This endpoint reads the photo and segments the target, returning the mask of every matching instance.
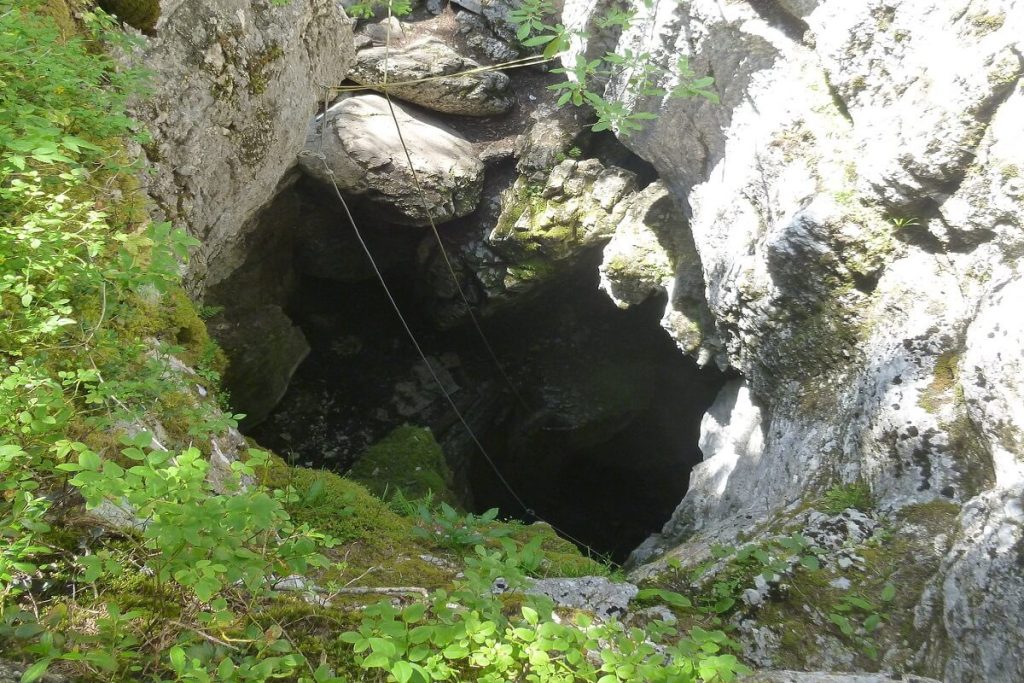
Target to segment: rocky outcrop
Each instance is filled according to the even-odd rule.
[[[619,307],[624,308],[641,303],[657,292],[667,292],[671,300],[662,323],[684,353],[693,354],[702,365],[716,354],[718,342],[714,330],[714,322],[706,303],[699,259],[691,234],[685,228],[685,219],[664,185],[659,181],[646,188],[633,199],[603,253],[603,261],[600,267],[601,287]]]
[[[231,397],[233,407],[246,416],[245,425],[250,427],[264,420],[284,394],[296,369],[309,353],[310,348],[303,334],[285,314],[279,306],[266,305],[244,308],[233,307],[210,321],[209,328],[231,360],[224,378],[224,385]]]
[[[607,168],[596,159],[578,160],[566,159],[553,168],[542,186],[532,184],[526,177],[520,177],[511,189],[502,198],[502,213],[488,240],[493,249],[506,260],[508,265],[500,287],[506,290],[523,290],[558,271],[562,263],[609,239],[626,210],[626,201],[634,188],[635,178],[630,172],[616,168]]]
[[[378,86],[385,81],[385,67],[387,72],[388,92],[394,97],[443,113],[476,116],[503,114],[511,109],[514,101],[508,92],[509,77],[499,71],[479,71],[480,64],[460,54],[436,37],[427,37],[396,47],[375,46],[360,50],[348,78],[360,84]]]
[[[320,85],[341,82],[354,56],[350,23],[333,0],[294,0],[281,6],[266,0],[243,3],[236,0],[180,0],[164,3],[156,32],[132,60],[152,73],[153,95],[136,105],[132,114],[146,123],[153,139],[143,147],[152,173],[141,176],[146,190],[155,203],[155,215],[187,229],[203,243],[191,261],[189,279],[195,295],[230,274],[245,258],[244,240],[254,214],[272,197],[304,142],[306,126],[323,97]]]
[[[727,362],[745,377],[706,417],[705,460],[692,477],[690,491],[654,545],[685,559],[699,556],[695,549],[749,532],[750,525],[812,502],[831,486],[860,482],[869,489],[883,518],[942,505],[960,512],[938,559],[904,580],[916,633],[928,633],[928,643],[916,636],[881,653],[882,665],[915,670],[954,681],[1015,680],[1024,677],[1019,618],[1002,607],[1020,600],[1024,581],[1008,569],[1020,552],[1022,444],[1018,329],[1007,307],[1021,287],[1024,214],[1020,179],[1024,149],[1012,126],[1024,110],[1020,37],[1024,15],[1018,2],[905,0],[849,4],[840,0],[765,3],[694,1],[645,8],[638,2],[636,23],[619,38],[617,52],[648,53],[667,73],[663,85],[678,83],[677,57],[685,56],[696,73],[714,73],[721,103],[632,94],[625,76],[611,80],[605,95],[636,111],[657,112],[657,120],[621,141],[653,164],[688,216],[686,228],[696,249],[705,298]],[[645,291],[667,262],[664,252],[651,250],[646,267],[622,272],[617,291]],[[804,647],[801,664],[841,668],[855,660],[847,643],[830,641],[828,647]],[[597,2],[569,2],[564,17],[570,29],[592,22]],[[757,630],[769,664],[786,645]],[[614,248],[635,240],[627,230]]]
[[[429,225],[431,217],[437,224],[469,214],[479,202],[483,179],[483,166],[470,143],[438,122],[394,102],[394,117],[387,101],[383,96],[367,94],[343,98],[327,110],[326,117],[319,117],[310,128],[305,153],[300,160],[303,170],[313,178],[327,185],[336,183],[342,192],[370,201],[382,215],[398,223],[420,226]],[[406,148],[413,164],[413,172],[406,157]],[[322,136],[321,127],[326,127],[327,133]]]

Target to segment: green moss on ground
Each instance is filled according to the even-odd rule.
[[[344,542],[358,542],[376,546],[393,547],[395,541],[406,541],[410,522],[396,514],[379,498],[375,496],[361,484],[325,470],[314,470],[301,467],[291,467],[276,457],[261,477],[261,483],[271,488],[283,489],[292,488],[300,499],[286,508],[295,521],[308,524]]]
[[[458,501],[451,489],[452,477],[445,460],[444,454],[429,429],[408,425],[397,428],[380,441],[371,446],[356,462],[347,474],[348,478],[361,484],[381,499],[391,499],[399,489],[406,500],[417,500],[431,495],[435,501],[444,501],[456,506]]]

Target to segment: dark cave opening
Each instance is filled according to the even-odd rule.
[[[308,265],[310,254],[296,253],[300,264],[284,310],[307,338],[311,351],[296,371],[283,398],[266,420],[245,430],[258,441],[302,465],[345,472],[365,449],[402,423],[429,426],[444,449],[466,509],[478,512],[498,506],[503,516],[530,522],[538,516],[595,553],[618,562],[666,522],[687,489],[690,469],[701,460],[698,442],[700,420],[725,379],[716,369],[700,369],[678,349],[659,323],[666,302],[663,296],[621,311],[598,288],[599,249],[530,298],[482,319],[483,330],[526,406],[520,405],[469,324],[439,331],[432,323],[422,284],[409,254],[392,253],[393,261],[386,270],[388,285],[427,355],[443,369],[452,397],[502,474],[500,478],[476,447],[425,371],[378,281],[370,279],[338,280]],[[377,232],[369,237],[380,249],[395,236]]]
[[[279,306],[308,342],[309,353],[290,377],[282,397],[264,419],[242,424],[246,434],[300,465],[344,473],[374,443],[405,423],[431,428],[453,474],[453,490],[467,510],[480,512],[497,506],[503,516],[530,522],[539,517],[593,552],[619,563],[650,534],[659,531],[687,491],[690,469],[702,459],[698,444],[700,420],[726,379],[716,368],[701,368],[681,353],[660,323],[667,302],[664,294],[622,311],[599,288],[599,245],[511,303],[486,307],[478,320],[502,367],[498,369],[472,326],[452,313],[451,299],[437,299],[438,277],[424,257],[432,240],[416,229],[380,223],[372,211],[355,209],[366,239],[398,305],[462,415],[501,474],[495,472],[431,378],[334,201],[314,184],[301,179],[263,212],[264,227],[254,233],[249,261],[215,292],[215,299],[241,312],[268,303]],[[454,222],[445,233],[451,246],[476,234],[475,218]],[[467,291],[472,300],[477,293],[470,279]]]

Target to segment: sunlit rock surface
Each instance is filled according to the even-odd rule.
[[[397,103],[393,103],[394,119],[386,98],[372,93],[342,98],[326,112],[326,135],[321,137],[322,118],[318,118],[311,126],[304,155],[300,157],[300,164],[307,174],[328,186],[335,182],[343,193],[365,198],[376,206],[385,217],[400,223],[419,226],[429,225],[431,218],[438,224],[472,212],[480,199],[484,168],[470,143],[437,121]],[[411,170],[405,153],[406,147],[413,165]]]
[[[154,34],[133,60],[149,72],[154,91],[131,112],[146,125],[153,138],[143,149],[151,172],[140,177],[155,206],[155,215],[186,228],[203,243],[190,263],[189,280],[196,295],[226,277],[243,261],[252,217],[271,198],[303,146],[307,123],[324,97],[319,86],[341,82],[353,58],[351,23],[333,0],[294,0],[279,7],[268,0],[179,0],[161,3],[161,17]]]
[[[509,90],[509,77],[499,71],[480,71],[480,63],[460,54],[436,37],[427,37],[396,46],[372,46],[358,51],[349,79],[365,85],[382,85],[387,69],[388,92],[394,97],[443,113],[478,116],[498,115],[506,112],[514,105]]]
[[[933,528],[952,525],[937,557],[921,550],[923,522],[896,529],[896,544],[919,571],[905,575],[899,590],[912,597],[913,635],[881,652],[881,666],[908,667],[953,681],[1024,680],[1024,640],[1018,615],[1005,607],[1021,602],[1024,574],[1009,569],[1021,557],[1021,394],[1019,314],[1009,312],[1021,289],[1020,255],[1024,252],[1020,81],[1024,7],[1017,1],[920,0],[856,3],[831,0],[758,3],[693,0],[647,7],[635,2],[636,22],[618,39],[617,52],[649,53],[669,74],[662,85],[678,83],[677,59],[685,56],[697,74],[713,73],[721,103],[632,95],[623,77],[612,80],[604,95],[659,118],[621,141],[653,164],[687,215],[706,298],[730,365],[744,375],[751,409],[714,408],[705,420],[720,437],[706,442],[704,460],[674,518],[643,552],[664,550],[692,562],[712,542],[766,537],[772,524],[813,502],[832,486],[859,482],[872,492],[877,514],[884,520],[918,519],[938,505],[959,512]],[[804,647],[802,664],[841,669],[859,656],[837,639]],[[745,630],[769,660],[784,649],[788,625]],[[600,2],[569,0],[563,16],[570,28],[587,26]],[[639,266],[631,282],[617,282],[618,291],[645,290],[652,278]],[[665,254],[652,250],[647,267],[656,270],[666,264]],[[752,413],[756,405],[758,445],[749,449]],[[609,261],[631,237],[628,229],[609,252]]]

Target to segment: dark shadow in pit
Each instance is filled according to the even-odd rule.
[[[538,302],[537,306],[491,323],[502,357],[513,360],[513,375],[532,411],[516,411],[484,433],[485,446],[514,492],[514,496],[483,457],[472,458],[469,481],[478,512],[491,507],[532,522],[534,513],[583,545],[619,564],[649,535],[661,529],[687,491],[690,469],[703,458],[698,445],[700,421],[726,379],[717,369],[702,369],[682,354],[659,324],[666,298],[657,297],[623,312],[597,289],[596,264],[591,264],[561,286],[558,298]],[[518,350],[509,347],[516,330],[536,329],[531,338],[519,338]]]

